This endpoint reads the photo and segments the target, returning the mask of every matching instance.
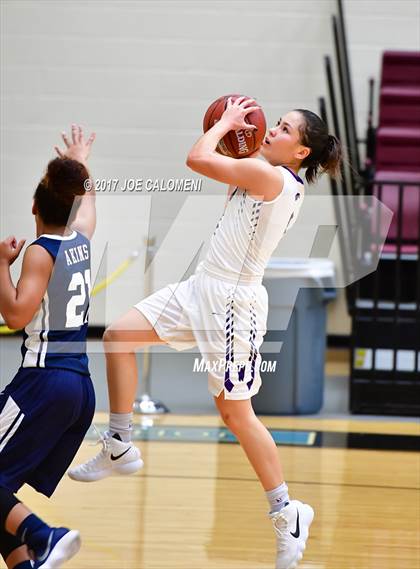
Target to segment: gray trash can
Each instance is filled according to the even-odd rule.
[[[262,414],[310,414],[319,412],[323,403],[325,348],[326,344],[326,303],[336,297],[333,262],[328,259],[286,259],[272,258],[266,270],[264,280],[264,284],[268,291],[269,303],[268,325],[262,348],[262,360],[261,373],[263,384],[258,395],[253,398],[253,405],[256,412]],[[289,322],[290,310],[294,310]]]

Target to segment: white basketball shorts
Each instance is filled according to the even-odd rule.
[[[238,284],[217,278],[204,271],[199,265],[195,274],[185,281],[170,284],[139,302],[135,307],[144,315],[154,328],[161,339],[174,349],[180,351],[198,347],[202,360],[200,364],[202,371],[209,371],[209,390],[212,395],[217,397],[224,391],[225,399],[241,400],[248,399],[257,393],[261,385],[260,368],[261,358],[259,350],[267,329],[268,297],[265,287],[261,284]]]

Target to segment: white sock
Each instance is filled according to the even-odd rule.
[[[267,492],[266,493],[267,498],[270,506],[270,513],[278,512],[290,502],[288,491],[288,486],[284,481],[281,485],[274,489]]]
[[[133,413],[128,413],[124,414],[120,413],[110,413],[109,424],[109,432],[112,436],[116,434],[120,436],[118,437],[124,442],[131,442],[132,425]]]

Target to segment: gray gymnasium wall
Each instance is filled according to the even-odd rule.
[[[219,1],[60,1],[1,1],[1,235],[12,233],[30,240],[35,232],[30,211],[31,196],[62,129],[75,121],[98,133],[90,165],[95,179],[145,179],[196,178],[184,165],[188,149],[200,133],[202,116],[209,103],[224,92],[242,92],[255,96],[263,106],[270,125],[283,113],[298,106],[317,110],[317,98],[326,92],[322,55],[332,52],[331,15],[336,10],[335,0]],[[98,195],[98,228],[93,243],[95,272],[108,242],[106,264],[101,264],[100,277],[114,269],[137,248],[141,249],[139,259],[96,301],[92,321],[96,325],[112,320],[144,295],[144,237],[148,232],[164,245],[160,250],[153,287],[182,278],[197,250],[195,239],[185,237],[203,229],[210,234],[214,216],[224,205],[224,189],[215,183],[203,179],[201,194],[192,195],[171,193],[141,193],[115,196],[110,193]],[[378,74],[382,49],[419,49],[419,3],[415,0],[345,0],[359,132],[362,136],[366,121],[368,76]],[[340,300],[331,306],[329,332],[346,333],[349,325]],[[317,193],[329,192],[325,181],[311,191]],[[180,212],[184,219],[182,228],[178,223],[168,232]],[[208,204],[203,196],[219,196],[219,202]]]

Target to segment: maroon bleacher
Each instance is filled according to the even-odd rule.
[[[411,127],[407,125],[403,127],[399,126],[379,126],[377,130],[376,163],[376,170],[380,172],[384,171],[411,172],[420,172],[420,127]]]
[[[417,252],[420,240],[420,128],[420,52],[385,52],[383,56],[379,116],[376,143],[375,174],[374,194],[393,211],[394,215],[385,247],[387,250],[394,249],[398,233],[398,222],[399,186],[396,182],[402,182],[402,202],[401,253]]]
[[[420,84],[418,87],[410,86],[400,86],[382,86],[380,94],[380,112],[379,123],[383,126],[420,127]]]
[[[381,88],[388,86],[419,86],[420,82],[420,52],[416,52],[412,51],[408,52],[400,51],[387,51],[383,53],[382,68]]]

